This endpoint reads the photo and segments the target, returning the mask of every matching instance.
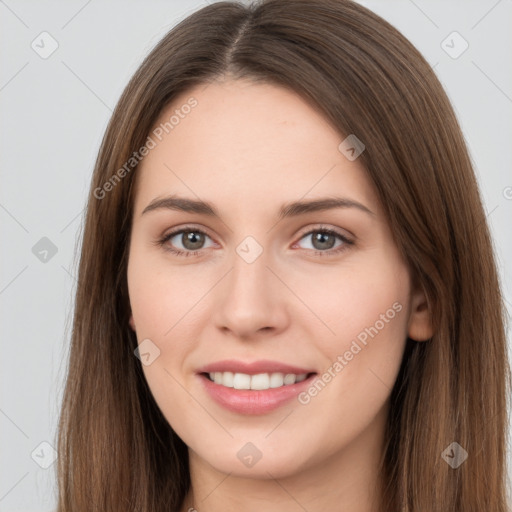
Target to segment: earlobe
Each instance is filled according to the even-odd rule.
[[[133,317],[133,314],[130,315],[129,324],[130,326],[133,331],[136,332],[136,329]]]
[[[412,296],[411,305],[411,310],[408,329],[408,337],[419,342],[429,340],[433,335],[433,331],[431,314],[426,297],[423,291],[418,291]]]

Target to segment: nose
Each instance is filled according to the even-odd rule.
[[[248,340],[263,336],[275,335],[285,329],[289,322],[289,307],[290,294],[283,282],[276,276],[280,273],[274,267],[267,251],[263,250],[262,254],[254,261],[248,262],[235,251],[232,261],[231,269],[218,286],[216,292],[213,320],[217,328],[237,338]]]

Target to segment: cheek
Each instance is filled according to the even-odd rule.
[[[406,309],[408,302],[409,287],[408,276],[405,268],[392,262],[342,267],[334,273],[332,267],[328,273],[324,270],[317,272],[315,278],[303,281],[297,295],[305,298],[304,302],[311,313],[311,322],[315,322],[326,347],[343,348],[344,344],[358,337],[361,341],[370,336],[369,331],[375,334],[375,329],[386,338],[405,333],[407,321]]]
[[[317,429],[321,430],[323,439],[330,439],[328,450],[336,450],[341,445],[347,444],[373,423],[386,404],[397,377],[405,348],[408,308],[408,275],[403,267],[392,265],[370,265],[360,270],[354,268],[343,272],[334,280],[324,282],[324,286],[317,285],[310,287],[313,306],[334,334],[325,329],[323,336],[316,336],[316,348],[322,353],[324,365],[316,380],[298,399],[304,407],[304,414],[311,418],[320,418],[329,410],[329,421],[317,420]],[[317,434],[312,430],[308,434],[312,438]]]
[[[309,282],[307,290],[308,304],[318,317],[311,320],[323,334],[314,338],[324,358],[325,381],[336,382],[333,386],[341,396],[349,393],[353,397],[357,396],[366,403],[370,401],[363,396],[379,387],[386,394],[394,383],[402,359],[407,333],[408,315],[409,277],[406,268],[398,259],[390,255],[386,258],[360,260],[357,265],[341,267],[339,273],[330,272],[329,276]],[[306,287],[301,293],[306,294]],[[386,398],[382,395],[378,400]]]
[[[190,271],[177,267],[172,271],[163,258],[153,258],[134,247],[130,254],[127,274],[130,303],[136,329],[137,338],[141,348],[145,342],[151,355],[151,363],[142,365],[143,372],[153,395],[161,410],[171,423],[168,411],[178,415],[177,410],[195,410],[193,399],[182,389],[184,364],[189,354],[195,347],[194,340],[199,339],[197,316],[201,310],[201,298],[208,291],[208,283],[201,284],[202,276],[194,277]]]
[[[131,308],[137,330],[137,336],[139,340],[146,338],[153,338],[161,341],[170,337],[174,327],[192,306],[191,301],[194,295],[193,286],[186,278],[182,271],[169,272],[169,268],[162,265],[163,258],[157,259],[144,254],[135,247],[130,254],[127,277]]]

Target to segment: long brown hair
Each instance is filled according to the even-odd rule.
[[[342,135],[355,134],[367,147],[360,157],[379,194],[398,247],[427,296],[434,327],[433,338],[421,344],[408,339],[402,366],[392,394],[382,472],[385,483],[383,510],[413,512],[507,511],[505,451],[510,373],[506,354],[505,315],[491,240],[471,161],[458,123],[448,99],[432,69],[407,39],[380,17],[350,0],[267,0],[248,6],[224,1],[204,7],[174,27],[143,61],[119,100],[104,137],[93,174],[82,243],[68,373],[58,432],[58,512],[123,511],[158,512],[179,510],[190,484],[187,447],[170,427],[154,401],[134,352],[138,342],[128,323],[130,308],[126,278],[136,165],[125,165],[144,144],[160,112],[180,93],[228,74],[288,87],[316,106]],[[467,460],[455,469],[441,454],[455,441],[469,454]]]

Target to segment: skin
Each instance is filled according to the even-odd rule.
[[[382,451],[390,393],[398,372],[407,336],[422,342],[433,334],[423,291],[411,288],[411,275],[396,246],[373,185],[359,159],[350,162],[337,148],[344,138],[321,113],[292,91],[272,85],[228,78],[194,88],[174,99],[154,126],[164,122],[193,95],[199,104],[152,149],[139,166],[129,255],[128,280],[132,316],[129,322],[139,341],[149,338],[159,349],[161,355],[143,369],[153,396],[171,426],[189,447],[192,486],[181,510],[216,511],[301,511],[348,510],[355,512],[380,511],[379,462]],[[195,373],[200,366],[224,359],[275,360],[324,372],[349,349],[354,338],[374,324],[395,302],[403,307],[321,391],[304,406],[295,399],[274,411],[260,415],[243,415],[226,410],[210,398]],[[277,220],[280,206],[291,201],[320,199],[335,194],[366,205],[373,215],[356,208],[339,208]],[[142,214],[149,202],[171,194],[210,202],[220,212],[218,217],[159,208]],[[193,252],[180,233],[162,247],[154,243],[174,229],[191,225],[208,233],[197,255],[179,256],[165,250],[165,246]],[[355,242],[337,254],[327,254],[345,243],[336,237],[327,240],[335,247],[315,244],[309,230],[334,229]],[[264,250],[254,262],[248,264],[235,250],[247,236],[252,236]],[[255,465],[247,468],[236,455],[247,442],[252,442],[263,455]]]

